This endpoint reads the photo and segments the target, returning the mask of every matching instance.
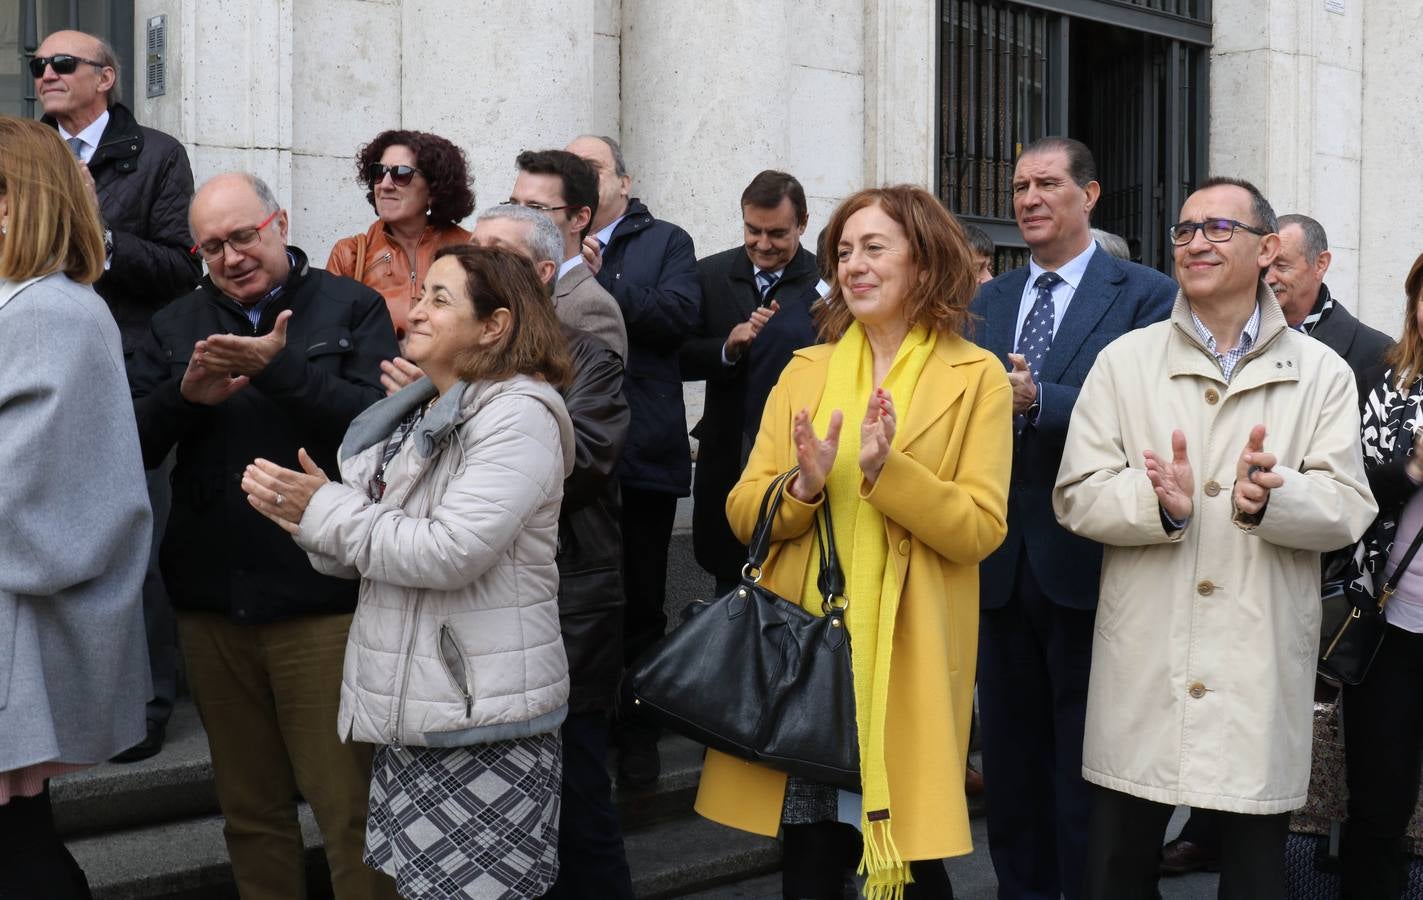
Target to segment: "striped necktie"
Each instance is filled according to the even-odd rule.
[[[82,160],[82,152],[85,142],[80,138],[76,137],[72,137],[65,140],[76,159]]]
[[[762,302],[764,303],[771,289],[781,278],[779,274],[767,271],[758,271],[755,277],[759,289]]]

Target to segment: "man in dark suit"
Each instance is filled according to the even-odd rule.
[[[1393,346],[1393,339],[1359,321],[1330,292],[1324,280],[1333,258],[1321,223],[1301,213],[1278,216],[1280,251],[1264,277],[1274,292],[1289,326],[1318,340],[1342,356],[1354,374],[1361,405],[1373,386],[1372,379],[1381,378],[1384,354]],[[1221,851],[1218,812],[1194,809],[1178,836],[1162,848],[1161,874],[1174,875],[1214,867]]]
[[[701,294],[693,240],[680,226],[654,217],[642,200],[630,196],[632,182],[618,142],[610,137],[582,135],[565,148],[586,160],[598,174],[599,203],[583,247],[585,264],[617,302],[625,322],[628,344],[624,388],[632,419],[618,471],[622,502],[623,564],[625,598],[624,657],[629,664],[665,634],[667,621],[664,613],[668,552],[678,499],[690,493],[691,461],[678,356],[679,348],[698,323]],[[660,773],[657,727],[622,712],[616,733],[619,754],[618,770],[620,785],[638,787],[654,784]]]
[[[1078,898],[1081,892],[1090,800],[1080,767],[1094,616],[1102,552],[1099,544],[1074,536],[1058,525],[1051,508],[1051,494],[1077,394],[1098,352],[1120,334],[1168,317],[1177,290],[1173,281],[1152,269],[1115,259],[1096,245],[1090,233],[1090,215],[1100,193],[1090,149],[1076,140],[1048,136],[1027,146],[1018,160],[1013,179],[1014,214],[1031,254],[1030,264],[996,278],[981,289],[972,307],[981,318],[974,339],[1003,359],[1013,386],[1016,435],[1006,541],[980,568],[982,620],[978,677],[990,852],[999,881],[999,898]]]
[[[736,584],[747,550],[730,531],[725,511],[726,496],[739,477],[745,457],[743,435],[757,430],[763,405],[776,378],[795,350],[816,342],[810,311],[819,277],[815,255],[800,244],[809,218],[802,184],[786,173],[767,169],[756,176],[742,194],[743,244],[698,261],[702,298],[700,322],[679,353],[683,381],[706,381],[704,414],[691,433],[699,442],[693,482],[693,546],[698,563],[715,577],[718,595]]]

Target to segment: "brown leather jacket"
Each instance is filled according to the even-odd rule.
[[[355,278],[380,293],[386,301],[398,340],[403,340],[409,308],[419,296],[424,277],[437,250],[444,246],[469,242],[471,235],[465,229],[452,225],[442,228],[427,227],[418,243],[415,265],[410,264],[403,249],[387,233],[381,220],[377,219],[364,234],[341,239],[333,247],[325,268],[333,274]],[[357,272],[358,242],[363,239],[366,243],[362,271]]]

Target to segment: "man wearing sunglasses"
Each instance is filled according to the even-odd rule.
[[[112,49],[97,37],[77,31],[58,31],[45,39],[28,65],[44,115],[42,121],[56,128],[70,147],[95,197],[101,214],[107,255],[104,273],[94,287],[107,304],[119,326],[126,357],[147,332],[152,313],[193,288],[201,274],[200,262],[188,253],[186,211],[193,192],[193,178],[187,154],[179,142],[163,132],[139,126],[121,100],[118,62]],[[147,708],[148,730],[145,740],[116,758],[125,762],[146,758],[160,751],[176,690],[177,651],[173,617],[155,561],[169,505],[168,464],[163,462],[149,473],[150,498],[154,512],[154,555],[144,587],[144,603],[154,695]]]
[[[1275,213],[1256,187],[1238,179],[1212,178],[1188,197],[1169,233],[1180,291],[1170,319],[1124,335],[1101,352],[1077,399],[1052,500],[1059,523],[1080,536],[1106,544],[1095,625],[1081,770],[1093,789],[1083,894],[1089,898],[1155,897],[1161,839],[1177,804],[1217,811],[1221,839],[1219,896],[1280,900],[1286,895],[1284,852],[1290,811],[1304,805],[1309,781],[1314,675],[1320,623],[1320,554],[1355,542],[1378,511],[1363,470],[1354,374],[1333,349],[1293,329],[1263,278],[1281,245]]]

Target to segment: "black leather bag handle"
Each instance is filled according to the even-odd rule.
[[[824,497],[816,514],[815,525],[820,560],[817,586],[823,598],[822,609],[828,614],[833,611],[842,613],[849,606],[845,593],[845,578],[838,560],[828,497]],[[754,582],[759,580],[762,567],[769,553],[771,527],[790,479],[798,472],[798,465],[774,478],[768,487],[760,504],[757,521],[748,550],[748,558],[741,574]]]

